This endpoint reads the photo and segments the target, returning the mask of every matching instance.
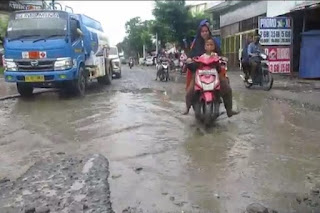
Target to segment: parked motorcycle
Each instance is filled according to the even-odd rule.
[[[219,110],[221,101],[220,92],[219,94],[220,88],[220,83],[218,70],[220,70],[220,64],[221,58],[217,56],[205,57],[201,56],[193,59],[193,60],[200,65],[196,71],[195,78],[195,89],[194,87],[195,92],[194,99],[192,104],[195,114],[196,119],[201,121],[207,126],[209,126],[221,115]]]
[[[169,62],[167,61],[162,61],[159,66],[158,76],[161,82],[162,81],[168,81],[169,79]]]
[[[245,75],[240,75],[240,76],[243,80],[246,88],[250,88],[254,85],[258,85],[262,87],[263,89],[267,91],[271,90],[271,89],[273,85],[273,79],[272,74],[269,69],[268,64],[268,58],[266,54],[264,53],[259,52],[255,57],[256,57],[258,64],[254,79],[252,79],[252,82],[249,82]]]

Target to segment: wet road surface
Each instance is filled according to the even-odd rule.
[[[174,77],[175,81],[169,82],[155,82],[155,69],[134,67],[131,71],[124,65],[122,79],[115,79],[110,86],[104,87],[92,84],[85,98],[64,98],[55,93],[48,93],[39,95],[30,100],[14,99],[0,102],[0,178],[5,177],[12,179],[17,178],[36,162],[58,152],[69,154],[101,153],[109,159],[111,172],[110,183],[113,208],[117,213],[128,207],[136,207],[146,212],[237,212],[241,212],[250,203],[258,202],[282,212],[294,212],[297,204],[295,198],[296,194],[309,191],[313,181],[320,181],[320,147],[319,141],[320,133],[320,113],[279,99],[269,98],[280,92],[276,89],[269,92],[257,90],[248,90],[243,87],[237,74],[231,74],[231,81],[234,92],[234,108],[241,110],[240,114],[232,118],[221,116],[213,128],[205,129],[194,120],[193,113],[184,117],[180,114],[184,109],[184,78]]]

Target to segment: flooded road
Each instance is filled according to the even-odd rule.
[[[123,78],[114,80],[111,87],[102,87],[93,83],[85,98],[64,98],[55,93],[42,94],[30,100],[16,99],[1,101],[0,106],[0,176],[14,179],[18,177],[37,161],[59,152],[70,154],[101,153],[109,159],[111,176],[109,180],[114,212],[119,212],[128,207],[135,207],[146,212],[242,212],[249,203],[260,203],[282,212],[299,212],[295,198],[297,194],[309,191],[314,182],[320,181],[320,142],[320,112],[301,107],[282,100],[270,98],[278,89],[268,92],[244,89],[237,74],[231,75],[231,81],[234,92],[234,106],[242,113],[229,119],[223,114],[212,129],[205,129],[194,120],[193,113],[184,117],[180,114],[184,109],[184,80],[176,77],[177,82],[154,82],[155,72],[152,68],[135,68],[131,71],[124,65]]]

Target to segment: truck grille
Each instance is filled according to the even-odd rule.
[[[54,66],[55,60],[53,59],[51,60],[17,60],[16,62],[19,71],[39,71],[37,72],[46,71],[50,71],[54,70]]]

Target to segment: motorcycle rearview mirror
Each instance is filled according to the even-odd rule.
[[[260,57],[265,60],[267,59],[267,55],[263,53],[260,53]]]

